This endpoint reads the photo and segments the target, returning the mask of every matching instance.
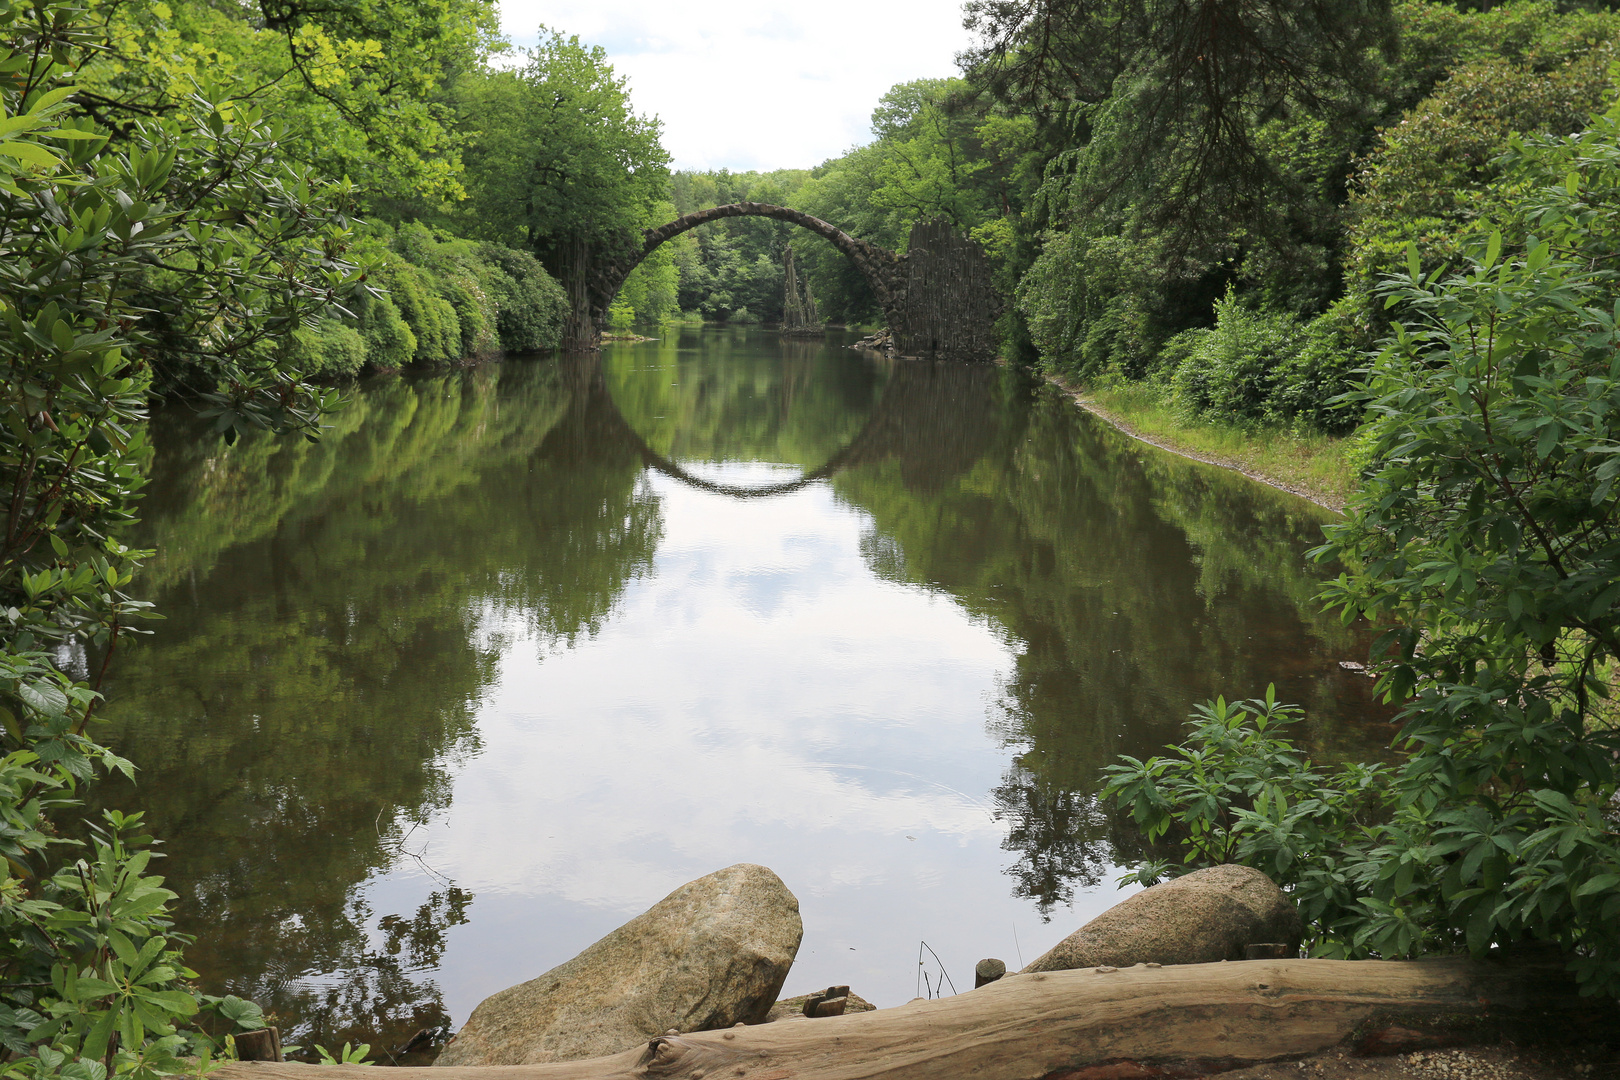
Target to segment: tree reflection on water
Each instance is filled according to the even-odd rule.
[[[422,871],[408,900],[377,901],[368,886],[409,859],[404,837],[448,807],[458,766],[480,747],[475,719],[515,633],[547,653],[596,636],[631,582],[651,572],[664,525],[647,473],[648,455],[688,464],[754,460],[829,471],[833,493],[867,522],[860,547],[872,575],[944,596],[1006,640],[1013,661],[989,713],[990,744],[1013,759],[993,793],[1014,891],[1044,915],[1103,880],[1138,840],[1096,797],[1102,768],[1121,752],[1141,756],[1174,739],[1191,704],[1219,693],[1249,695],[1275,679],[1281,695],[1313,710],[1308,739],[1321,754],[1364,745],[1357,719],[1375,714],[1370,683],[1337,668],[1364,647],[1357,633],[1319,615],[1312,598],[1319,573],[1302,555],[1327,513],[1234,476],[1152,452],[1085,416],[1041,383],[997,366],[869,359],[816,343],[678,334],[607,363],[597,358],[547,359],[365,384],[319,445],[252,438],[226,449],[183,414],[154,423],[159,456],[141,543],[159,548],[144,581],[166,617],[153,646],[117,658],[108,741],[141,766],[139,788],[106,784],[105,799],[143,808],[170,853],[167,871],[205,991],[248,995],[279,1016],[292,1042],[396,1048],[450,1024],[436,979],[449,931],[476,918],[471,893]]]
[[[104,800],[140,806],[166,844],[169,884],[182,894],[178,930],[198,937],[187,954],[206,991],[251,996],[285,1023],[287,1041],[336,1047],[346,1040],[399,1048],[419,1031],[448,1023],[434,979],[447,928],[467,922],[471,895],[451,884],[432,891],[412,914],[372,910],[363,886],[402,857],[402,836],[448,805],[456,763],[479,748],[475,707],[492,682],[503,645],[492,615],[516,613],[540,647],[557,648],[594,633],[626,583],[649,568],[661,522],[634,455],[605,436],[600,397],[589,394],[592,361],[513,364],[433,377],[377,379],[359,393],[319,444],[260,438],[225,448],[180,412],[155,423],[160,459],[142,538],[160,551],[147,576],[163,614],[158,643],[119,656],[111,696],[109,740],[140,765],[138,785],[104,784]]]

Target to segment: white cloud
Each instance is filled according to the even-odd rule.
[[[870,114],[879,97],[898,82],[955,75],[954,55],[969,43],[958,0],[862,3],[858,0],[823,0],[815,4],[722,0],[701,5],[656,3],[652,0],[506,0],[501,7],[502,28],[517,46],[533,45],[540,23],[606,48],[617,71],[628,76],[636,111],[657,114],[665,124],[664,142],[677,168],[746,170],[812,166],[870,140]]]

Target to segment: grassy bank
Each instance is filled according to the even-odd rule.
[[[1233,469],[1274,486],[1299,494],[1340,511],[1355,487],[1355,468],[1351,461],[1354,437],[1304,433],[1278,428],[1245,428],[1188,419],[1157,387],[1136,383],[1078,387],[1058,382],[1081,406],[1106,419],[1135,437],[1187,457]]]

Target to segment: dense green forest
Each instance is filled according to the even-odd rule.
[[[1514,136],[1576,133],[1609,104],[1620,15],[1533,3],[1479,5],[1403,2],[1349,5],[1331,18],[1313,5],[1262,5],[1286,17],[1279,29],[1222,61],[1242,71],[1218,97],[1204,100],[1186,59],[1166,54],[1203,4],[1169,4],[1135,28],[1110,30],[1112,49],[1095,53],[1085,42],[1113,19],[1107,4],[1037,4],[1064,15],[1032,42],[1019,19],[969,5],[984,37],[963,78],[924,80],[895,86],[873,109],[873,141],[805,172],[674,174],[675,205],[682,212],[743,198],[786,203],[898,251],[916,221],[940,217],[971,233],[995,259],[1013,306],[1004,326],[1007,356],[1071,378],[1145,381],[1200,419],[1347,431],[1360,421],[1356,410],[1334,407],[1391,323],[1376,288],[1415,241],[1426,271],[1455,259],[1468,232],[1511,213],[1521,179],[1505,177],[1500,160]],[[779,308],[784,225],[730,219],[678,253],[680,309],[721,320],[741,309],[769,320]],[[870,289],[829,244],[801,244],[822,311],[835,321],[864,325],[882,318]]]
[[[1321,552],[1346,567],[1323,599],[1387,627],[1371,658],[1404,721],[1402,764],[1316,770],[1279,733],[1293,713],[1271,700],[1208,709],[1178,756],[1121,764],[1108,789],[1164,849],[1138,871],[1144,880],[1223,858],[1260,864],[1301,899],[1319,955],[1394,956],[1545,940],[1563,945],[1594,992],[1620,991],[1620,846],[1615,826],[1617,724],[1608,697],[1620,655],[1615,265],[1620,136],[1615,67],[1620,18],[1606,3],[1268,0],[1235,8],[1218,0],[971,0],[964,13],[974,41],[955,74],[897,85],[874,105],[871,141],[812,169],[672,174],[657,120],[638,113],[603,50],[544,27],[534,49],[510,49],[486,0],[354,4],[0,1],[0,352],[6,365],[0,462],[7,525],[0,550],[0,855],[0,1036],[7,1077],[157,1075],[262,1019],[256,1005],[193,993],[139,814],[83,822],[84,785],[130,765],[94,738],[106,664],[152,614],[130,585],[147,555],[125,543],[151,454],[144,421],[153,394],[191,397],[211,439],[257,432],[331,441],[282,463],[294,499],[300,470],[343,468],[341,385],[352,374],[457,363],[556,347],[580,308],[565,292],[591,257],[683,212],[743,199],[787,204],[898,251],[915,222],[942,217],[984,246],[1010,303],[1001,323],[1005,359],[1085,383],[1137,385],[1196,422],[1295,432],[1352,433],[1361,491]],[[731,219],[667,244],[632,274],[611,314],[616,323],[687,317],[746,323],[781,318],[783,253],[792,244],[824,314],[864,325],[880,316],[868,286],[830,246],[771,220]],[[433,401],[391,464],[432,456],[430,415],[454,425],[455,402]],[[535,431],[491,433],[491,467],[564,420],[540,413]],[[869,479],[874,510],[909,538],[905,503]],[[632,499],[621,471],[591,479],[603,507]],[[644,558],[651,521],[612,560]],[[453,617],[421,597],[422,633]],[[463,655],[456,676],[476,685],[484,658]],[[913,567],[939,536],[906,540]],[[555,612],[561,635],[595,615]],[[468,736],[448,729],[420,735],[437,746]],[[142,738],[186,742],[156,726]]]

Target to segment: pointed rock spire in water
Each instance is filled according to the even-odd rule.
[[[798,278],[793,248],[789,244],[784,250],[784,310],[781,333],[791,335],[813,335],[822,333],[823,329],[813,296],[810,291],[808,281]]]

